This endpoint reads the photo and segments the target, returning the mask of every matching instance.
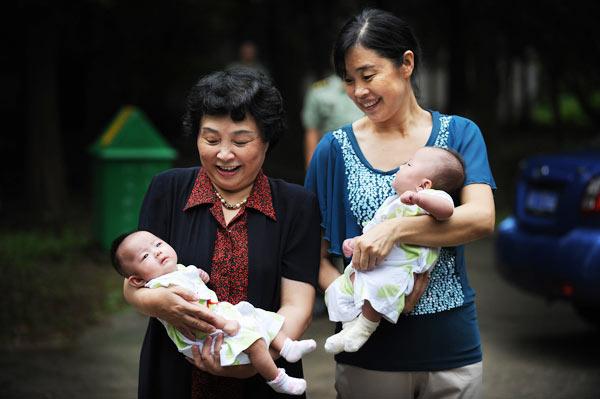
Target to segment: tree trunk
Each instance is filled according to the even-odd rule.
[[[48,13],[40,13],[32,19],[27,31],[26,76],[26,100],[27,174],[28,195],[35,222],[59,223],[63,215],[66,196],[65,169],[62,151],[59,121],[57,60],[58,42],[57,21]]]
[[[466,106],[469,95],[467,80],[467,59],[466,42],[464,39],[464,29],[462,17],[463,14],[461,1],[454,1],[449,3],[453,7],[449,7],[450,19],[455,22],[450,25],[448,41],[449,54],[448,79],[448,113],[465,115]]]

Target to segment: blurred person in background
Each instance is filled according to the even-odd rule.
[[[226,68],[246,67],[255,69],[268,76],[270,75],[267,69],[259,60],[259,54],[258,47],[254,41],[250,40],[244,40],[240,45],[238,49],[238,59],[235,61],[227,65]]]
[[[396,243],[401,243],[432,247],[443,247],[427,284],[426,274],[416,274],[413,292],[406,298],[405,313],[395,325],[384,320],[363,347],[355,353],[336,354],[336,388],[339,398],[479,398],[482,394],[482,353],[473,292],[467,278],[463,244],[493,233],[495,216],[493,194],[495,184],[489,165],[484,141],[477,124],[465,118],[424,109],[417,102],[415,83],[421,56],[419,44],[409,25],[389,12],[369,8],[347,21],[339,33],[334,45],[334,64],[337,75],[344,81],[347,94],[366,116],[326,135],[317,146],[307,172],[305,187],[316,193],[321,211],[322,240],[319,285],[324,290],[341,274],[329,261],[329,253],[341,255],[343,240],[355,237],[352,262],[356,270],[370,270],[382,262]],[[459,153],[465,161],[465,181],[455,202],[457,206],[452,216],[442,224],[428,216],[397,217],[379,224],[360,237],[362,229],[385,199],[393,193],[391,183],[396,173],[415,151],[425,146],[449,148]]]
[[[336,75],[332,73],[325,78],[314,83],[310,86],[306,93],[302,110],[302,122],[305,130],[304,137],[304,144],[305,164],[307,168],[314,151],[318,143],[325,133],[358,119],[364,115],[350,99],[346,94],[343,81]]]

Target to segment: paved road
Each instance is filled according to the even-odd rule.
[[[484,352],[484,397],[490,399],[537,398],[600,399],[600,334],[579,319],[571,307],[563,303],[548,304],[545,300],[526,294],[501,280],[493,265],[493,240],[484,240],[467,246],[467,258],[470,281],[475,290]],[[307,358],[306,372],[310,387],[311,399],[335,398],[335,392],[332,386],[333,370],[331,359],[323,350]],[[322,319],[316,321],[307,334],[317,336],[321,344],[333,324]]]
[[[580,320],[568,305],[558,303],[549,305],[539,298],[524,294],[500,280],[492,265],[492,240],[485,240],[468,247],[470,281],[476,290],[484,350],[484,375],[485,397],[493,399],[524,398],[559,398],[600,399],[600,347],[597,343],[600,335]],[[130,310],[119,314],[85,334],[78,343],[68,350],[42,351],[33,350],[23,353],[0,353],[0,398],[47,399],[64,398],[117,399],[134,398],[136,390],[137,356],[146,320]],[[309,399],[334,398],[333,380],[334,368],[332,357],[320,349],[305,359]],[[317,318],[305,336],[315,337],[321,347],[333,327],[327,319]]]

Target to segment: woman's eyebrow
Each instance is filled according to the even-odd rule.
[[[241,129],[233,132],[231,132],[235,135],[248,134],[255,134],[257,133],[251,130]],[[205,131],[208,133],[219,133],[219,130],[209,127],[203,127],[202,126],[201,131]]]
[[[210,127],[204,127],[204,125],[201,129],[201,131],[206,131],[210,133],[218,133],[219,131]]]
[[[242,129],[243,130],[238,130],[233,132],[234,135],[251,134],[256,134],[256,132],[250,130],[246,130]]]
[[[375,69],[375,65],[371,64],[366,64],[361,66],[357,68],[356,67],[356,72],[363,73],[368,70],[373,69]]]

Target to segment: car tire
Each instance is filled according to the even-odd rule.
[[[587,322],[593,325],[600,330],[600,307],[596,307],[588,305],[578,304],[573,305],[580,316]]]

